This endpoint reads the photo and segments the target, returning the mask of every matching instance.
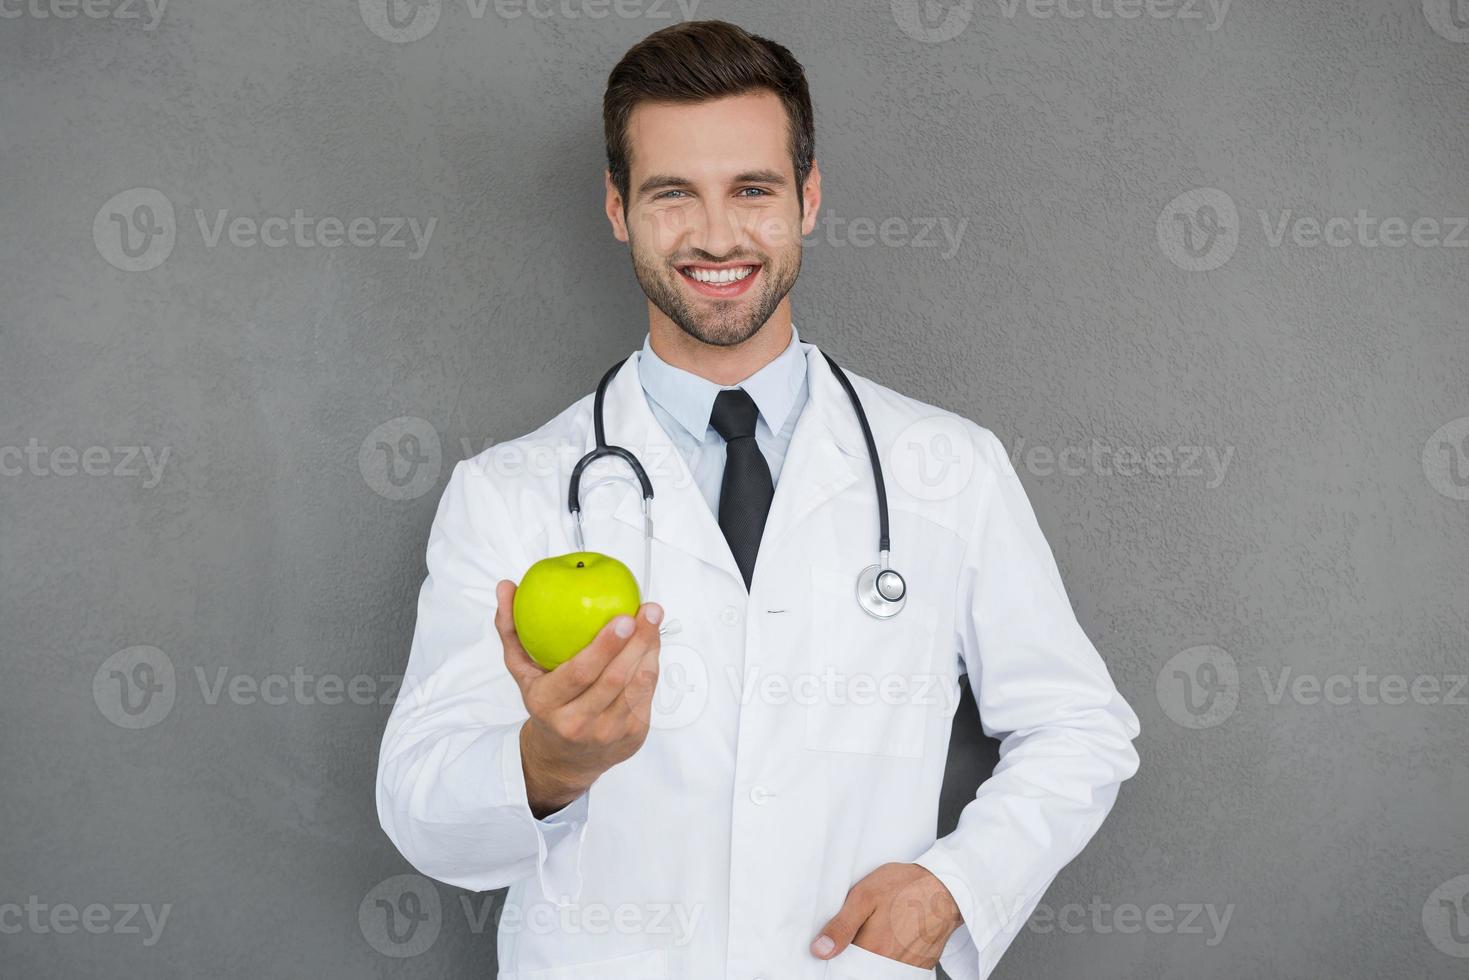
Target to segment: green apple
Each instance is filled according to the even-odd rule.
[[[609,621],[620,614],[635,616],[641,604],[637,581],[626,565],[614,558],[596,552],[580,551],[539,560],[526,571],[513,598],[513,617],[520,642],[532,660],[550,671],[586,647]]]

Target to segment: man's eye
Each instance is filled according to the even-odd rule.
[[[742,189],[738,192],[740,196],[767,196],[770,194],[766,189],[757,187],[747,187]],[[755,192],[751,195],[747,195],[746,192]]]
[[[683,195],[687,192],[680,190],[669,190],[655,195],[655,200],[671,199],[671,195]]]

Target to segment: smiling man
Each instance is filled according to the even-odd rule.
[[[722,22],[688,22],[654,33],[631,49],[611,73],[605,95],[605,212],[616,239],[628,243],[649,316],[645,343],[588,394],[536,431],[455,466],[434,521],[409,666],[381,748],[377,801],[385,832],[423,873],[474,891],[510,886],[498,932],[500,977],[515,980],[795,980],[931,978],[938,963],[960,980],[987,976],[1059,872],[1095,834],[1137,764],[1138,721],[1075,618],[1051,553],[999,440],[980,425],[842,370],[794,330],[790,296],[822,200],[811,104],[802,68],[784,47]],[[574,658],[547,673],[524,653],[511,612],[518,577],[537,560],[575,550],[566,486],[580,486],[569,464],[547,472],[518,463],[548,449],[588,452],[605,441],[646,461],[658,520],[643,524],[644,494],[629,480],[607,492],[594,480],[627,464],[609,455],[588,467],[584,519],[590,546],[637,569],[646,545],[652,586],[636,616],[617,616]],[[936,840],[937,807],[961,676],[968,675],[987,735],[1001,740],[1001,761],[946,837]]]

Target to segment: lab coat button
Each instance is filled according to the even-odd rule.
[[[749,797],[752,803],[756,805],[763,805],[771,799],[775,797],[776,793],[770,792],[765,786],[757,785],[750,790]]]
[[[727,606],[722,609],[720,616],[721,622],[726,625],[733,626],[739,621],[739,614],[735,607],[731,606]]]

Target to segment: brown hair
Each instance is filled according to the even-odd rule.
[[[814,116],[803,68],[786,47],[721,20],[683,22],[654,32],[629,49],[609,75],[603,103],[606,151],[611,180],[628,208],[630,168],[627,124],[634,108],[641,102],[695,103],[765,89],[775,92],[786,109],[798,204],[814,158]]]

